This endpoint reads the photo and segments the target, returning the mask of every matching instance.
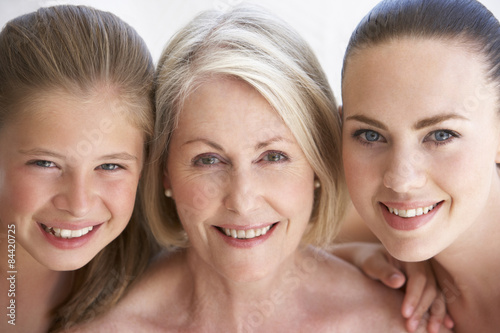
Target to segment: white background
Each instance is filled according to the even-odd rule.
[[[259,0],[246,0],[245,2],[257,3],[270,9],[295,27],[310,44],[315,51],[328,77],[338,101],[340,102],[340,73],[344,51],[351,33],[361,18],[380,0],[275,0],[271,1]],[[0,26],[4,26],[7,21],[19,15],[33,11],[42,6],[48,6],[58,4],[80,4],[87,5],[114,13],[134,27],[145,40],[151,50],[154,60],[158,59],[164,46],[172,35],[200,11],[207,9],[228,7],[243,2],[239,0],[65,0],[0,0]],[[481,2],[493,12],[500,19],[500,0],[481,0]]]

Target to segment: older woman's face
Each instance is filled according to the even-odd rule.
[[[172,136],[165,178],[165,187],[172,189],[179,216],[186,231],[199,262],[210,266],[221,274],[235,280],[253,280],[265,276],[285,260],[289,259],[297,247],[308,223],[313,206],[314,173],[306,158],[291,132],[262,96],[246,83],[232,79],[217,78],[199,87],[187,100],[181,113],[179,123]]]
[[[500,156],[500,131],[496,88],[487,82],[484,63],[479,56],[461,46],[438,40],[402,39],[362,50],[352,57],[347,67],[343,87],[344,118],[343,139],[344,161],[348,186],[354,204],[366,222],[393,255],[402,260],[424,260],[437,254],[461,240],[476,242],[473,238],[474,231],[482,228],[481,223],[498,217],[499,179],[496,163]]]

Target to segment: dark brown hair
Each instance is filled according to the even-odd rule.
[[[351,36],[344,59],[343,76],[350,56],[358,50],[402,37],[415,37],[457,40],[467,47],[471,48],[483,55],[487,65],[489,78],[500,86],[500,23],[489,10],[476,0],[387,0],[379,3],[363,18]]]

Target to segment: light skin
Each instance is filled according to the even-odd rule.
[[[130,123],[110,90],[109,95],[102,91],[106,98],[95,94],[84,98],[66,91],[51,91],[39,96],[35,103],[29,103],[21,107],[19,116],[9,120],[0,130],[0,218],[2,233],[7,234],[8,226],[15,226],[16,294],[16,328],[34,332],[46,331],[49,320],[48,313],[52,308],[63,300],[71,284],[72,271],[85,265],[101,250],[121,233],[129,221],[135,201],[136,190],[142,167],[143,153],[143,133]],[[6,268],[7,251],[2,251],[2,268]],[[1,290],[7,290],[6,279],[2,278]],[[10,301],[2,294],[2,305]],[[8,270],[2,269],[2,277]],[[73,237],[64,238],[67,233]],[[0,325],[7,324],[5,319]]]
[[[404,332],[404,321],[399,312],[403,295],[362,275],[357,269],[330,255],[299,244],[308,224],[312,209],[314,186],[314,173],[293,135],[263,97],[246,83],[229,78],[216,78],[196,89],[186,101],[170,143],[163,185],[172,190],[172,197],[164,200],[175,200],[181,221],[190,241],[190,247],[159,258],[116,307],[103,317],[78,331],[140,329],[152,332],[195,332],[296,331],[298,326],[305,331]],[[230,237],[220,228],[238,231],[261,228],[272,225],[265,235],[247,239]]]
[[[308,223],[312,209],[314,185],[314,173],[294,138],[277,114],[271,112],[268,104],[257,92],[250,89],[231,89],[233,85],[243,85],[237,82],[224,81],[217,86],[217,98],[208,98],[212,90],[202,87],[187,103],[181,115],[179,126],[172,136],[164,186],[172,189],[179,215],[195,251],[189,251],[210,265],[223,276],[235,281],[260,279],[265,276],[272,275],[281,262],[288,259],[297,247]],[[269,227],[273,235],[268,241],[255,245],[248,242],[239,244],[227,244],[232,238],[221,232],[221,227],[238,231]],[[241,104],[245,112],[233,112]],[[226,252],[226,256],[220,257],[220,252]],[[265,253],[275,253],[271,258]]]
[[[404,261],[419,261],[431,258],[438,282],[444,291],[448,309],[455,323],[455,332],[485,331],[489,332],[500,324],[494,314],[499,305],[500,289],[495,281],[500,273],[500,266],[491,264],[500,260],[496,243],[500,230],[497,221],[499,215],[500,179],[496,163],[500,163],[500,127],[498,89],[487,79],[485,62],[481,55],[453,40],[443,40],[402,38],[364,49],[349,58],[343,84],[343,126],[344,161],[348,186],[355,207],[370,228],[394,257]],[[394,215],[397,208],[399,216]]]

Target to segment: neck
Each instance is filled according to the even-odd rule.
[[[498,220],[500,216],[500,208],[496,200],[490,200],[485,212],[478,218],[476,223],[449,247],[433,258],[432,263],[439,285],[443,291],[448,311],[456,323],[456,332],[468,332],[472,327],[487,324],[499,326],[500,322],[492,322],[492,318],[498,318],[497,313],[500,303],[500,286],[497,281],[500,274],[500,253],[498,243],[500,236],[500,224]],[[483,331],[488,332],[493,328],[486,327]],[[479,324],[482,319],[483,323]]]
[[[1,304],[6,306],[3,309],[10,306],[8,319],[10,322],[1,321],[0,326],[1,329],[5,323],[10,330],[15,322],[15,327],[21,331],[40,332],[46,332],[51,322],[51,311],[66,298],[69,292],[71,286],[72,276],[72,272],[60,272],[51,270],[40,264],[34,259],[17,243],[15,249],[15,262],[14,266],[10,266],[8,260],[12,258],[6,250],[7,246],[2,246],[2,250],[0,254],[0,266],[2,270],[2,281],[0,283],[2,290]],[[7,277],[3,277],[4,273]],[[5,292],[7,289],[9,293]]]
[[[199,314],[199,322],[214,322],[223,323],[224,330],[243,332],[248,325],[251,329],[252,325],[261,324],[269,318],[283,318],[279,315],[284,304],[292,304],[297,292],[306,280],[307,270],[303,269],[306,258],[299,250],[286,259],[276,270],[269,272],[262,277],[247,280],[243,279],[235,279],[217,272],[213,267],[208,265],[192,250],[187,250],[188,266],[192,277],[193,291],[191,301],[193,312]]]

